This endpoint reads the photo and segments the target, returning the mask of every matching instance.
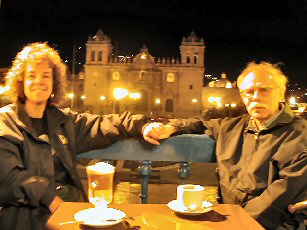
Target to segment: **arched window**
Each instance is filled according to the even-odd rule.
[[[175,81],[175,75],[172,73],[168,73],[167,76],[167,80],[166,78],[167,82],[169,82],[171,83]]]
[[[139,73],[139,79],[140,81],[144,81],[145,79],[145,71],[143,70],[142,69]]]
[[[98,61],[102,61],[102,51],[99,51],[98,56]]]
[[[119,81],[120,79],[120,73],[118,72],[113,72],[112,75],[112,79],[115,81]]]
[[[198,53],[195,53],[194,56],[194,64],[196,64],[198,59]]]
[[[91,61],[95,61],[95,51],[91,51]]]
[[[187,62],[189,65],[190,61],[190,57],[187,57]]]
[[[165,103],[165,111],[168,112],[173,112],[173,100],[171,99],[167,99]]]

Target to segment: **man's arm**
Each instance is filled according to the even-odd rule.
[[[153,122],[155,123],[149,123],[143,126],[142,131],[144,140],[154,145],[158,145],[161,143],[157,140],[165,139],[169,137],[176,132],[176,127],[175,127],[171,125],[165,125],[161,123]]]
[[[174,134],[203,134],[205,133],[211,137],[215,138],[216,134],[219,130],[221,119],[217,119],[209,121],[205,121],[198,117],[192,117],[194,118],[182,119],[171,119],[169,123],[165,125],[161,123],[150,123],[143,126],[143,138],[147,141],[155,145],[160,145],[159,140],[167,138]]]

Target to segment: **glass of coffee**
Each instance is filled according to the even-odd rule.
[[[96,206],[94,207],[107,207],[107,204],[111,203],[111,202],[113,198],[113,181],[115,169],[115,167],[107,163],[103,162],[99,162],[94,165],[88,166],[87,165],[86,170],[88,178],[88,197],[90,202]]]

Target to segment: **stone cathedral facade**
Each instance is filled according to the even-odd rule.
[[[203,39],[198,38],[193,31],[188,37],[183,37],[180,47],[181,59],[169,58],[154,58],[145,46],[133,58],[120,56],[114,58],[111,39],[100,30],[94,36],[90,36],[86,44],[86,62],[84,66],[84,97],[85,95],[84,105],[93,112],[98,113],[120,113],[126,110],[130,110],[134,113],[141,113],[154,116],[183,117],[200,114],[202,110],[202,93],[205,70],[204,60],[205,46]],[[123,89],[128,95],[120,100],[116,100],[113,93],[115,88]],[[130,95],[140,95],[139,99]]]

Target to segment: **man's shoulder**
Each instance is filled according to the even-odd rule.
[[[293,129],[298,131],[304,133],[304,135],[307,135],[307,123],[306,119],[299,117],[295,116],[293,119],[293,120],[290,124],[291,128],[293,128]]]

